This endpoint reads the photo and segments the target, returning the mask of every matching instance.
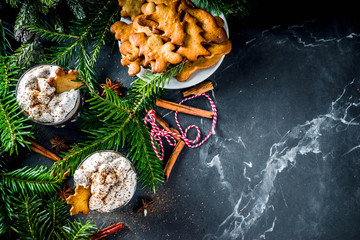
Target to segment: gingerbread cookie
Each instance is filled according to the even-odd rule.
[[[134,46],[130,41],[125,41],[127,42],[122,43],[119,49],[121,54],[125,57],[123,58],[127,58],[131,61],[133,61],[137,59],[140,51],[138,47]]]
[[[204,10],[200,9],[195,9],[189,8],[188,7],[187,12],[194,17],[200,22],[200,25],[204,31],[203,36],[206,40],[207,43],[213,42],[217,43],[221,43],[226,37],[226,33],[224,29],[220,27],[219,28],[215,19],[211,14]]]
[[[164,32],[162,36],[170,39],[171,43],[182,46],[184,42],[186,35],[184,28],[184,24],[185,23],[181,22],[180,15],[177,10],[178,5],[179,1],[175,1],[168,5],[168,6],[164,4],[160,4],[156,6],[156,11],[149,15],[146,15],[146,18],[154,21],[158,23],[158,29]]]
[[[201,69],[205,69],[210,67],[214,65],[221,59],[222,55],[213,55],[207,58],[203,57],[199,57],[196,61],[191,62],[187,62],[184,67],[182,71],[176,75],[177,80],[181,82],[185,81],[196,71]]]
[[[141,32],[143,33],[135,33],[130,36],[129,41],[135,46],[139,48],[139,56],[144,56],[144,65],[148,65],[152,59],[148,54],[152,51],[150,47],[147,42],[148,38],[145,33]]]
[[[85,83],[79,81],[77,78],[78,73],[77,70],[71,70],[68,72],[63,68],[58,68],[56,72],[56,76],[54,77],[49,78],[48,82],[50,86],[55,87],[56,89],[56,93],[58,94],[75,89],[80,87]]]
[[[195,6],[188,0],[181,0],[181,1],[178,7],[178,11],[179,13],[184,12],[189,8],[194,8]]]
[[[164,44],[161,38],[156,35],[152,35],[154,36],[150,36],[148,40],[148,44],[151,50],[152,51],[148,53],[149,58],[150,56],[153,61],[154,59],[152,66],[152,72],[155,73],[159,73],[164,71],[170,63],[172,64],[176,64],[182,61],[183,57],[179,54],[174,52],[175,48],[175,47],[172,43],[168,42]]]
[[[134,32],[141,33],[139,32],[143,32],[148,36],[150,36],[156,34],[160,34],[161,32],[155,28],[157,28],[158,24],[154,21],[146,19],[145,15],[140,15],[134,19],[133,26]]]
[[[115,39],[120,41],[122,43],[129,40],[129,36],[134,33],[133,27],[133,23],[127,24],[126,23],[121,21],[117,21],[110,27],[110,31],[115,34]]]
[[[214,18],[218,27],[220,28],[224,27],[225,22],[224,21],[221,17],[217,16],[214,16]]]
[[[202,37],[200,33],[204,32],[203,31],[197,24],[197,20],[187,13],[186,12],[184,19],[186,23],[185,28],[186,36],[185,40],[184,45],[180,47],[177,51],[179,53],[183,56],[185,56],[189,61],[193,61],[197,60],[198,56],[210,55],[210,52],[204,47],[203,47],[202,43],[206,42],[204,38]]]
[[[221,43],[211,43],[206,46],[207,50],[212,53],[210,54],[212,55],[224,55],[228,54],[231,50],[232,49],[232,45],[231,41],[227,38],[225,38],[225,40]],[[212,57],[210,56],[206,56],[205,58]]]
[[[141,12],[146,15],[149,15],[155,12],[156,8],[156,7],[155,3],[151,2],[147,3],[144,3],[141,8]]]
[[[78,185],[75,190],[75,194],[74,194],[70,196],[66,199],[67,204],[69,204],[73,206],[70,210],[70,215],[75,215],[81,212],[86,215],[89,213],[89,199],[91,195],[90,190],[90,185],[86,187],[85,187]]]
[[[128,70],[128,74],[129,76],[133,76],[140,72],[141,68],[141,66],[144,66],[144,57],[140,57],[135,60],[136,61],[131,61],[127,58],[122,58],[121,60],[121,64],[124,66],[129,66]]]
[[[153,35],[149,37],[146,36],[145,33],[136,33],[130,36],[130,42],[135,46],[139,48],[139,56],[144,56],[144,61],[143,65],[147,66],[150,62],[152,66],[152,73],[158,73],[164,71],[169,64],[170,63],[175,64],[181,62],[182,58],[180,54],[174,52],[175,46],[169,42],[164,44],[161,38],[157,35]]]
[[[119,6],[121,6],[122,7],[121,14],[122,17],[126,18],[130,17],[132,21],[133,20],[136,19],[134,18],[141,14],[141,7],[145,0],[119,0]]]
[[[178,2],[178,0],[147,0],[147,2],[156,4],[157,5],[161,4],[168,5],[168,6],[176,2]]]

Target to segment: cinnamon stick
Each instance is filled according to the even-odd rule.
[[[173,132],[179,134],[179,132],[175,129],[170,127],[168,123],[160,116],[153,110],[153,112],[155,116],[155,121],[167,131]],[[177,141],[181,140],[181,138],[177,136],[173,135],[174,137]]]
[[[205,81],[187,90],[183,91],[183,96],[186,97],[192,95],[196,95],[201,94],[214,89],[212,82],[208,80]]]
[[[184,147],[185,146],[185,142],[183,140],[179,140],[181,141],[178,141],[174,149],[173,150],[172,154],[170,156],[164,169],[164,174],[166,181],[168,181],[170,174],[175,163],[180,153]]]
[[[173,150],[173,151],[168,160],[164,169],[164,174],[166,181],[168,180],[173,167],[180,153],[184,147],[185,146],[185,142],[179,137],[178,136],[174,136],[174,137],[177,141],[177,143]],[[170,127],[168,123],[160,116],[153,110],[155,117],[155,121],[167,131],[170,131],[179,134],[179,132],[175,129]]]
[[[31,143],[30,148],[31,150],[40,154],[46,157],[55,161],[57,161],[61,160],[61,158],[55,154],[51,152],[33,140],[29,138],[26,137],[25,140],[30,142]]]
[[[101,239],[115,232],[124,228],[122,224],[121,223],[117,223],[110,226],[99,231],[92,235],[92,240],[96,240]]]
[[[164,100],[159,99],[157,100],[156,101],[156,106],[164,108],[171,110],[180,112],[192,115],[197,116],[208,118],[212,118],[213,117],[213,113],[212,112],[188,106],[179,104],[172,102]]]

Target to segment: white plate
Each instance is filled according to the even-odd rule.
[[[219,61],[214,65],[211,67],[206,69],[198,70],[190,76],[188,80],[184,82],[180,82],[175,78],[173,78],[167,83],[164,86],[165,89],[180,89],[190,87],[195,85],[205,80],[212,75],[221,64],[225,56],[224,54]],[[229,30],[227,22],[225,17],[222,13],[221,15],[219,15],[224,21],[224,28],[229,38]],[[141,70],[137,75],[140,79],[142,76],[145,70],[142,67]],[[132,22],[131,20],[123,18],[119,19],[128,24]],[[121,44],[120,41],[118,41],[119,46],[119,48]]]

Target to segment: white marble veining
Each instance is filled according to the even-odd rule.
[[[275,214],[271,221],[267,220],[267,226],[262,226],[263,231],[254,238],[253,234],[251,239],[266,239],[266,234],[273,231],[276,227],[276,209],[268,202],[276,191],[275,182],[278,175],[284,170],[291,171],[290,166],[295,166],[297,158],[301,155],[306,155],[313,154],[319,156],[325,161],[329,156],[333,157],[330,148],[323,149],[323,142],[327,138],[329,133],[336,132],[340,132],[353,131],[350,126],[356,127],[360,124],[359,120],[360,101],[358,92],[354,92],[355,84],[355,80],[352,80],[343,90],[339,97],[330,104],[329,111],[294,127],[290,130],[277,142],[271,146],[265,168],[259,173],[251,175],[246,171],[252,167],[252,162],[248,162],[243,159],[238,160],[244,162],[244,166],[243,170],[237,169],[242,177],[243,184],[249,184],[241,192],[240,196],[236,197],[236,188],[232,192],[234,182],[229,182],[223,164],[232,164],[227,162],[226,155],[229,153],[227,145],[231,142],[235,142],[240,144],[244,151],[248,150],[240,136],[233,138],[222,138],[216,135],[214,140],[220,152],[214,156],[210,162],[206,162],[209,156],[209,147],[200,149],[200,158],[205,162],[204,166],[210,168],[215,168],[218,173],[219,185],[225,186],[229,192],[229,202],[233,209],[225,219],[219,223],[218,229],[212,233],[208,233],[204,236],[203,240],[216,239],[250,239],[246,236],[269,211],[273,211]],[[360,149],[360,145],[350,146],[347,152],[341,153],[345,155]],[[252,178],[260,175],[257,184],[251,186]],[[281,185],[280,186],[281,192],[286,208],[288,208]],[[334,41],[336,39],[318,39],[318,42]]]

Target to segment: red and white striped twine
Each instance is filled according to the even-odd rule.
[[[164,150],[162,141],[160,137],[165,137],[169,145],[173,146],[177,145],[174,136],[180,137],[184,141],[187,146],[191,148],[195,148],[201,146],[204,142],[208,140],[211,135],[214,134],[217,120],[217,110],[215,104],[211,98],[207,94],[203,93],[201,94],[192,96],[184,99],[178,104],[182,104],[187,101],[198,97],[202,96],[206,97],[209,101],[212,109],[213,115],[212,127],[209,133],[201,142],[197,143],[199,141],[201,134],[199,127],[195,125],[189,125],[184,132],[178,120],[178,111],[175,112],[175,120],[179,129],[181,134],[179,134],[159,128],[156,123],[155,119],[155,115],[152,109],[146,115],[144,119],[145,125],[150,124],[151,126],[151,142],[155,153],[157,157],[162,161],[164,157]],[[186,137],[188,132],[191,128],[195,128],[197,131],[197,135],[194,140],[190,140]],[[154,141],[155,139],[157,141],[161,149],[161,155],[159,154]]]

